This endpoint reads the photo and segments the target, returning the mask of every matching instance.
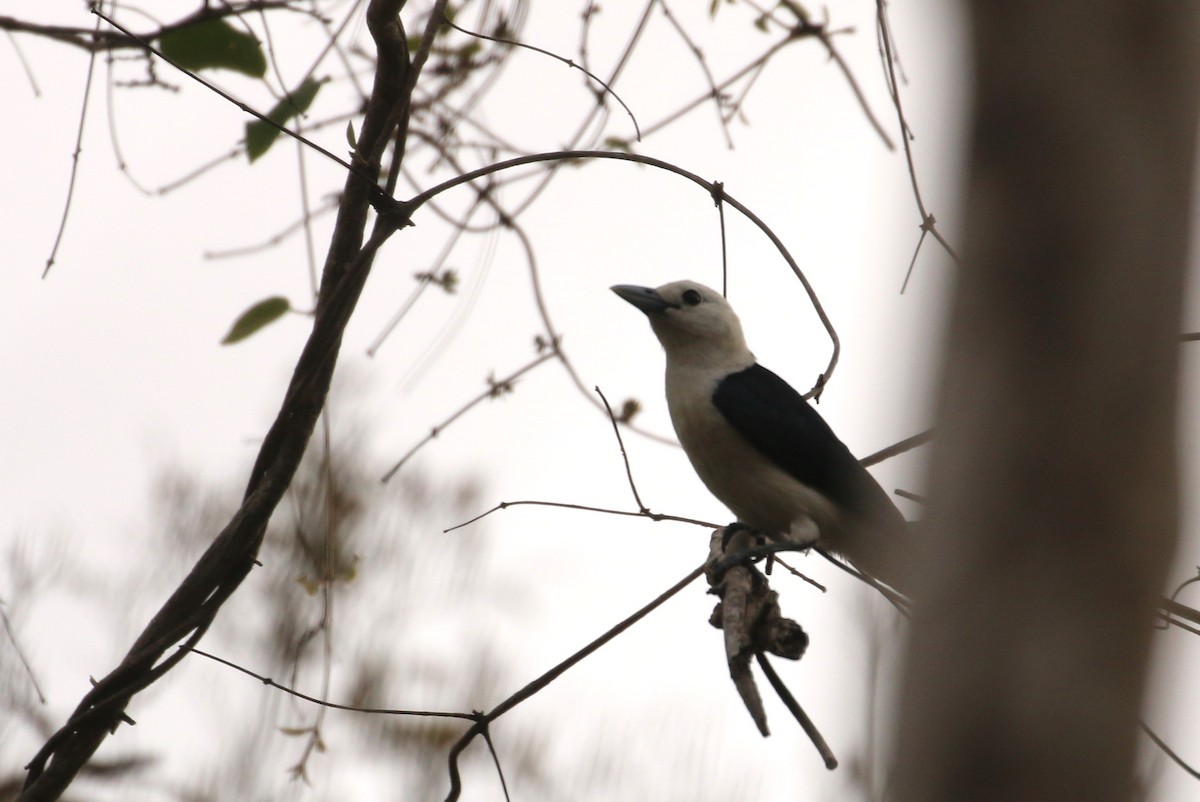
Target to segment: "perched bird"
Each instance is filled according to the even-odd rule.
[[[845,556],[860,570],[895,587],[897,553],[906,537],[906,521],[886,493],[806,400],[780,377],[758,364],[747,346],[738,317],[722,295],[696,282],[678,281],[655,288],[619,284],[611,290],[645,313],[666,354],[666,396],[671,420],[684,450],[705,486],[736,515],[738,522],[775,540],[803,546],[819,545]]]

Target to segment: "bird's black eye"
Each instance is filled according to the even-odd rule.
[[[684,303],[690,306],[695,306],[701,303],[702,299],[701,293],[693,289],[688,289],[682,293],[681,298]]]

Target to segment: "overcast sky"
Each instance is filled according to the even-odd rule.
[[[105,102],[103,63],[97,63],[71,214],[55,267],[41,278],[63,209],[87,66],[83,53],[23,35],[18,41],[40,92],[35,95],[9,39],[0,46],[3,168],[0,362],[7,378],[0,399],[0,503],[7,512],[0,538],[30,550],[61,548],[100,573],[145,538],[153,475],[168,463],[240,485],[309,329],[309,318],[292,315],[240,345],[218,345],[239,312],[261,298],[281,294],[303,309],[312,301],[302,236],[248,258],[206,259],[204,253],[258,243],[300,216],[296,147],[283,142],[252,167],[236,157],[168,195],[145,197],[116,168],[108,126],[116,127],[130,172],[144,186],[161,187],[236,146],[246,119],[235,107],[161,68],[180,93],[117,91],[111,109]],[[880,144],[840,74],[814,42],[782,52],[754,86],[728,147],[709,107],[636,147],[715,181],[774,228],[810,278],[842,339],[842,358],[819,409],[857,455],[870,453],[929,427],[941,310],[953,273],[943,253],[927,243],[905,296],[899,293],[920,223],[903,157]],[[601,163],[564,172],[522,219],[532,237],[551,315],[585,387],[600,386],[613,403],[636,396],[646,430],[671,434],[661,387],[662,355],[643,318],[606,288],[689,278],[720,286],[720,245],[713,203],[701,190],[664,173],[623,163]],[[443,242],[436,216],[427,209],[383,250],[346,338],[339,369],[355,388],[343,418],[369,421],[371,471],[379,476],[430,429],[487,385],[531,360],[539,323],[522,248],[506,233],[464,239],[451,260],[465,284],[454,297],[430,291],[372,359],[365,354]],[[692,791],[728,756],[754,770],[763,800],[835,798],[849,783],[846,770],[829,774],[781,705],[768,703],[774,736],[761,740],[727,680],[718,634],[706,624],[713,599],[698,585],[572,672],[513,718],[560,730],[558,749],[592,748],[586,733],[605,732],[613,750],[646,719],[703,727],[704,739],[659,765],[645,759],[659,744],[629,737],[622,765],[666,784],[687,773]],[[523,619],[504,635],[525,682],[679,579],[706,556],[707,532],[690,526],[517,507],[480,523],[498,572],[521,588]],[[527,498],[633,508],[611,427],[554,362],[523,378],[512,395],[479,407],[426,447],[411,467],[438,476],[473,476],[482,484],[482,507]],[[926,200],[951,242],[960,243],[966,65],[961,21],[948,3],[924,0],[892,7],[917,166]],[[870,624],[882,614],[870,596],[815,557],[797,561],[831,589],[825,595],[780,578],[785,607],[813,636],[808,656],[781,671],[839,755],[849,759],[863,748]],[[760,361],[806,390],[825,366],[830,347],[796,280],[761,233],[729,211],[730,298]],[[112,668],[159,598],[115,599],[114,606],[139,613],[116,635],[60,598],[31,608],[0,585],[58,723],[96,677]],[[577,72],[535,54],[518,53],[480,112],[490,126],[531,150],[560,148],[592,101]],[[616,89],[644,126],[705,89],[702,74],[660,17]],[[729,515],[701,486],[678,449],[627,433],[626,442],[643,500],[654,510],[724,522]],[[679,13],[720,78],[745,63],[769,40],[740,8],[723,6],[715,24],[680,4]],[[833,25],[857,30],[836,40],[873,108],[898,143],[873,36],[873,3],[838,8]],[[1165,720],[1168,708],[1196,710],[1198,642],[1171,632],[1170,697],[1150,715],[1194,761],[1200,761],[1200,729]],[[575,5],[536,3],[522,38],[571,58],[579,38]],[[611,68],[635,12],[610,4],[596,22],[589,53],[598,72]],[[920,453],[875,468],[884,487],[922,491]],[[310,33],[275,43],[283,74],[298,79],[315,51]],[[340,169],[310,154],[305,159],[310,199],[316,204],[341,185]],[[1184,415],[1190,444],[1196,443],[1197,356],[1185,358]],[[40,21],[85,26],[93,21],[74,1],[39,6]],[[1167,767],[1156,791],[1161,799],[1200,799],[1200,788]],[[271,101],[249,80],[218,72],[213,79],[261,108]],[[1178,579],[1191,575],[1200,550],[1193,504]],[[119,731],[117,745],[158,740],[152,725]],[[313,135],[336,154],[346,150],[343,126]],[[1196,495],[1196,448],[1190,447],[1184,495]],[[313,227],[318,260],[328,243],[328,217]],[[629,120],[616,109],[608,129],[627,136]],[[343,649],[352,654],[355,633],[343,629]],[[439,527],[427,532],[431,550],[444,538]],[[896,632],[883,627],[893,657]],[[481,787],[470,798],[500,798]],[[1194,302],[1189,329],[1200,329]]]

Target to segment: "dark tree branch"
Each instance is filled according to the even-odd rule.
[[[375,85],[367,107],[355,157],[356,169],[348,176],[319,292],[312,333],[302,352],[276,420],[267,433],[250,477],[241,507],[138,638],[119,666],[95,685],[68,720],[31,761],[20,802],[50,802],[60,796],[103,740],[125,717],[124,710],[134,695],[165,674],[186,653],[182,649],[164,658],[166,651],[183,640],[188,649],[200,640],[224,602],[251,570],[270,515],[286,491],[326,400],[344,330],[355,307],[377,251],[397,229],[381,218],[367,242],[363,241],[368,212],[377,190],[371,177],[377,174],[385,146],[396,125],[404,123],[420,60],[410,68],[408,46],[398,16],[403,0],[374,0],[368,9],[368,26],[379,54]],[[432,23],[425,40],[432,40]]]

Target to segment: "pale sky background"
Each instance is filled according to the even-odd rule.
[[[293,315],[235,347],[217,345],[231,323],[250,303],[278,293],[307,308],[309,284],[301,236],[255,257],[206,261],[204,252],[257,243],[300,216],[296,147],[282,142],[253,167],[238,157],[165,197],[145,197],[117,172],[108,136],[102,65],[98,64],[70,221],[56,266],[40,278],[63,207],[86,67],[82,52],[25,36],[18,40],[42,94],[36,98],[9,40],[0,45],[3,173],[0,361],[7,380],[0,398],[0,505],[6,512],[0,538],[34,555],[61,550],[99,575],[161,535],[147,529],[153,475],[165,465],[181,465],[212,480],[241,485],[309,328],[309,318]],[[728,148],[708,106],[636,148],[717,181],[776,230],[809,277],[842,338],[843,357],[818,409],[857,455],[868,454],[928,427],[939,329],[953,269],[936,246],[927,242],[906,295],[898,294],[920,223],[902,153],[886,151],[817,43],[785,49],[758,80]],[[805,737],[763,682],[773,736],[761,739],[727,678],[719,633],[706,623],[713,601],[698,583],[497,725],[497,745],[539,728],[564,758],[599,750],[629,785],[620,797],[609,787],[596,798],[721,799],[730,776],[750,775],[755,800],[844,798],[866,736],[866,667],[881,620],[885,658],[895,658],[898,637],[870,594],[815,556],[796,563],[830,588],[824,596],[780,576],[784,613],[802,622],[813,641],[802,662],[776,665],[844,764],[827,773]],[[607,290],[614,283],[658,284],[685,277],[720,286],[719,238],[712,200],[687,182],[648,168],[608,162],[565,171],[521,220],[533,237],[549,310],[585,386],[599,385],[614,404],[635,395],[646,407],[638,422],[656,433],[671,432],[661,388],[662,354],[642,316]],[[364,353],[442,244],[441,226],[428,208],[383,249],[347,335],[338,370],[352,378],[356,407],[342,416],[370,421],[372,473],[379,476],[433,426],[484,388],[487,375],[503,376],[530,360],[538,323],[520,243],[505,233],[465,239],[451,260],[465,281],[455,297],[430,291],[372,360]],[[690,526],[518,506],[477,524],[503,595],[495,633],[523,684],[662,591],[706,556],[707,532]],[[481,510],[501,501],[534,499],[633,508],[610,424],[581,397],[559,365],[549,362],[522,380],[513,395],[477,408],[422,451],[412,467],[439,477],[472,476],[483,486]],[[907,84],[903,93],[925,199],[949,240],[959,245],[967,65],[962,22],[953,3],[920,0],[891,7]],[[135,586],[108,609],[87,609],[68,591],[22,599],[0,586],[57,725],[96,677],[111,669],[163,597]],[[730,296],[759,360],[805,390],[825,366],[830,347],[796,280],[763,235],[729,209]],[[112,114],[131,173],[144,185],[159,187],[235,146],[246,119],[235,107],[159,67],[181,93],[117,91]],[[531,150],[560,148],[592,101],[579,73],[533,53],[517,53],[483,109],[488,124]],[[119,730],[101,756],[179,738],[165,769],[218,751],[176,713],[213,717],[204,694],[239,694],[238,710],[256,710],[266,690],[213,665],[186,663],[130,708],[140,726]],[[657,14],[617,90],[644,126],[705,89],[699,69]],[[643,499],[653,510],[724,522],[730,516],[696,480],[681,451],[628,433],[625,440]],[[1200,725],[1169,717],[1200,704],[1200,641],[1174,631],[1163,636],[1162,692],[1148,718],[1187,757],[1200,764]],[[741,8],[723,5],[716,21],[674,5],[720,79],[750,59],[770,40]],[[837,7],[833,25],[857,30],[836,40],[878,115],[898,142],[875,45],[872,2]],[[522,39],[571,58],[579,39],[576,4],[533,3]],[[606,74],[638,9],[609,4],[596,21],[590,46],[595,71]],[[1186,349],[1183,410],[1189,441],[1185,496],[1195,489],[1200,345]],[[93,24],[78,2],[27,4],[8,1],[0,13],[83,27]],[[884,486],[922,491],[920,452],[873,469]],[[275,42],[281,69],[292,82],[307,68],[317,37]],[[1156,800],[1200,799],[1200,786],[1166,765],[1153,789]],[[339,167],[305,156],[312,202],[341,187]],[[314,786],[347,789],[334,743],[313,765]],[[222,71],[209,77],[262,109],[271,103],[254,83]],[[1177,579],[1193,576],[1200,549],[1193,503]],[[352,660],[358,639],[392,641],[398,634],[339,628],[339,659]],[[426,633],[421,648],[454,654],[456,637],[471,637],[475,612],[443,640]],[[493,774],[470,774],[464,799],[501,799]],[[447,321],[469,312],[425,369],[414,371]],[[285,778],[286,754],[261,770],[278,778],[279,797],[305,795]],[[34,741],[0,749],[6,770],[32,756]],[[456,521],[444,520],[419,535],[436,552]],[[347,150],[341,125],[314,137],[336,153]],[[614,106],[608,131],[627,136],[629,120]],[[327,246],[329,219],[314,225],[318,260]],[[180,578],[183,562],[164,567],[163,588]],[[1200,310],[1192,302],[1187,329],[1200,329]],[[422,699],[396,698],[394,706],[420,707]]]

